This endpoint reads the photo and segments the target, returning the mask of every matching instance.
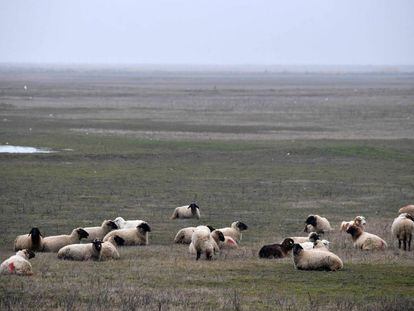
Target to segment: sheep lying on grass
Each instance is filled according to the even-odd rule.
[[[356,224],[354,225],[358,226],[364,230],[365,229],[366,221],[365,217],[363,216],[357,216],[353,219],[355,220],[347,221],[343,221],[340,226],[340,231],[345,232],[348,228],[350,226]]]
[[[109,232],[104,238],[103,241],[115,242],[118,245],[128,246],[139,245],[148,245],[148,233],[151,229],[147,222],[143,222],[135,228],[125,229],[120,229]],[[116,241],[120,241],[123,240],[122,244]]]
[[[402,213],[396,218],[394,220],[391,227],[391,231],[394,238],[398,239],[398,248],[401,249],[401,243],[403,243],[403,250],[406,252],[408,243],[408,252],[411,248],[411,242],[414,231],[414,217],[407,213]]]
[[[114,221],[118,227],[118,229],[124,229],[135,228],[142,223],[146,222],[142,220],[125,220],[125,219],[121,217],[118,217],[114,219]]]
[[[16,237],[14,244],[14,250],[16,251],[24,249],[26,249],[34,251],[42,251],[43,247],[43,237],[40,231],[37,227],[33,227],[29,233],[29,234],[20,235]]]
[[[30,265],[29,259],[35,257],[35,253],[30,250],[24,249],[16,252],[16,254],[10,257],[1,263],[0,268],[0,274],[6,274],[27,275],[33,275],[32,268],[31,263]]]
[[[326,240],[317,240],[314,244],[313,249],[324,250],[328,250],[329,252],[329,248],[330,242]]]
[[[108,233],[113,230],[119,229],[117,225],[114,221],[110,220],[104,220],[101,226],[99,227],[88,227],[82,228],[90,235],[83,241],[86,242],[91,242],[98,239],[98,240],[102,240],[105,236]]]
[[[309,215],[305,222],[305,227],[304,232],[309,232],[324,233],[332,230],[332,229],[328,220],[324,217],[322,217],[318,215]]]
[[[414,216],[414,205],[408,205],[406,206],[405,206],[399,209],[399,213],[407,213],[411,215],[412,216]]]
[[[120,258],[119,252],[118,251],[116,247],[111,242],[107,241],[102,243],[101,252],[100,250],[99,260],[102,261],[110,260],[115,259],[115,260]]]
[[[293,239],[295,244],[303,243],[307,242],[311,242],[313,243],[318,240],[320,239],[320,235],[315,232],[311,232],[307,237],[291,237],[289,238]]]
[[[350,234],[354,243],[354,247],[359,249],[366,250],[383,250],[387,247],[387,243],[382,239],[376,235],[366,232],[363,231],[360,227],[355,225],[350,225],[346,232]]]
[[[57,256],[59,259],[70,260],[80,261],[91,260],[98,260],[100,256],[100,252],[102,247],[102,241],[98,240],[94,240],[93,242],[85,244],[73,244],[62,247],[58,252]]]
[[[192,235],[193,234],[196,227],[185,227],[187,228],[183,228],[178,231],[174,239],[174,241],[175,243],[190,244]]]
[[[241,241],[242,237],[242,231],[244,231],[248,229],[248,226],[242,222],[240,221],[236,221],[231,224],[231,227],[227,227],[219,229],[223,234],[224,236],[228,236],[232,238],[238,243]]]
[[[299,244],[294,244],[293,249],[293,257],[294,265],[297,269],[302,270],[320,270],[335,271],[339,270],[343,268],[343,263],[341,259],[335,254],[329,251],[325,250],[322,251],[317,249],[308,250],[304,250]]]
[[[286,257],[291,250],[292,250],[294,243],[293,239],[289,238],[287,238],[280,244],[275,244],[265,245],[260,249],[259,253],[259,257],[262,258],[282,258]]]
[[[52,236],[44,237],[43,240],[43,251],[46,252],[57,252],[63,247],[67,245],[73,244],[80,243],[80,239],[86,238],[90,235],[82,228],[75,228],[70,235],[64,235]]]
[[[199,219],[200,217],[200,210],[199,206],[194,203],[189,204],[191,205],[186,206],[182,206],[175,208],[173,215],[172,214],[171,219],[195,218]]]
[[[189,249],[190,253],[196,253],[196,260],[200,260],[201,254],[205,254],[206,260],[211,260],[213,255],[218,251],[217,243],[215,239],[220,241],[224,241],[224,236],[222,232],[218,230],[214,230],[212,235],[211,229],[206,226],[197,226],[192,236],[192,240]]]

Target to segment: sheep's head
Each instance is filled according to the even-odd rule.
[[[193,203],[191,203],[188,207],[189,210],[190,208],[193,215],[197,214],[197,209],[199,209],[199,206],[197,204]]]
[[[303,250],[302,246],[301,246],[298,244],[294,244],[293,247],[293,254],[294,256],[298,256]]]
[[[117,235],[114,236],[114,240],[116,244],[116,245],[121,246],[123,246],[125,244],[125,240]]]
[[[216,229],[215,228],[209,225],[205,226],[208,227],[210,231],[211,232],[212,232]]]
[[[25,257],[28,259],[34,258],[35,257],[35,253],[31,250],[27,249],[23,249],[22,252],[23,252]]]
[[[237,221],[236,226],[240,231],[243,231],[248,229],[248,226],[242,222],[241,221]]]
[[[314,242],[320,239],[320,235],[318,233],[314,232],[313,232],[309,234],[309,238],[308,236],[310,242]]]
[[[33,237],[37,237],[42,236],[41,232],[40,231],[37,227],[34,227],[30,230],[29,235],[31,235]]]
[[[399,213],[408,213],[413,214],[414,212],[414,205],[409,205],[405,206],[399,209]]]
[[[225,238],[222,232],[218,230],[215,230],[216,233],[218,237],[218,240],[224,242],[225,240]]]
[[[144,222],[140,224],[137,227],[138,231],[142,233],[143,234],[145,234],[147,232],[151,232],[151,228],[150,227],[147,223]]]
[[[294,244],[294,240],[290,238],[286,238],[282,243],[283,248],[287,250],[291,250],[293,248]]]
[[[92,243],[94,248],[99,252],[101,251],[102,245],[102,241],[101,241],[97,239],[95,239]]]
[[[306,225],[311,225],[315,227],[316,227],[317,223],[317,218],[313,215],[309,215],[305,222]]]
[[[106,226],[107,226],[111,229],[109,230],[114,230],[118,229],[118,225],[114,222],[116,221],[108,220],[106,220],[105,222]]]
[[[78,235],[79,240],[81,240],[83,238],[88,238],[89,234],[88,232],[81,228],[77,228],[76,231]]]
[[[360,235],[362,230],[358,226],[354,225],[350,225],[346,231],[348,233],[353,237],[356,237]]]
[[[354,220],[354,224],[356,224],[356,225],[361,227],[362,226],[366,225],[366,220],[364,216],[356,216]]]

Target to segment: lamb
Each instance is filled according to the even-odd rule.
[[[414,216],[414,205],[408,205],[406,206],[405,206],[399,209],[399,213],[401,214],[402,213],[407,213],[411,215],[412,216]]]
[[[150,227],[147,222],[143,222],[135,228],[124,229],[120,229],[116,230],[110,232],[104,237],[103,242],[110,241],[108,242],[115,241],[115,243],[117,238],[120,242],[120,238],[124,240],[122,245],[126,246],[139,245],[148,245],[148,232],[152,232]],[[116,243],[119,245],[121,244]]]
[[[196,227],[185,227],[187,228],[183,228],[178,231],[174,239],[174,241],[175,243],[190,244],[192,235],[193,234]]]
[[[387,247],[387,243],[382,239],[376,235],[366,232],[363,231],[360,227],[355,225],[350,225],[346,232],[350,234],[354,243],[354,247],[359,249],[366,250],[383,250]]]
[[[238,243],[241,241],[242,237],[242,231],[244,231],[248,229],[248,226],[242,222],[240,221],[236,221],[231,224],[231,227],[227,227],[219,229],[223,234],[225,236],[231,237],[232,238]]]
[[[293,242],[297,244],[301,243],[310,242],[314,243],[315,241],[320,239],[320,235],[315,232],[311,232],[307,237],[289,237],[295,241]]]
[[[407,213],[401,213],[398,217],[394,219],[391,228],[392,235],[398,240],[398,248],[401,249],[401,242],[403,242],[403,250],[406,252],[408,243],[408,252],[411,248],[411,242],[414,231],[414,217]]]
[[[216,237],[219,240],[224,241],[224,234],[216,229],[214,235],[207,226],[197,226],[193,234],[191,243],[189,247],[190,253],[194,253],[194,249],[196,253],[196,260],[200,260],[201,254],[205,253],[206,260],[211,260],[213,255],[217,250],[217,243],[215,240]]]
[[[67,245],[73,244],[80,243],[80,239],[87,238],[89,234],[82,228],[75,228],[70,235],[64,235],[52,236],[44,237],[43,240],[43,247],[42,251],[47,252],[57,252],[63,247]]]
[[[102,243],[102,247],[100,252],[99,259],[100,261],[104,261],[114,259],[119,259],[120,257],[119,253],[117,249],[110,241],[107,241]]]
[[[63,247],[59,250],[57,255],[58,259],[69,260],[81,261],[90,260],[99,260],[100,253],[102,246],[102,241],[98,240],[94,240],[93,242],[85,244],[71,244]]]
[[[331,231],[332,229],[328,220],[324,217],[322,217],[318,215],[309,215],[305,222],[305,227],[304,232],[313,232],[322,233],[322,234],[328,231]]]
[[[32,251],[27,249],[23,249],[16,252],[16,254],[10,257],[1,263],[0,268],[0,274],[7,274],[26,275],[28,276],[33,275],[32,268],[31,263],[30,265],[29,259],[35,257],[35,253]]]
[[[118,227],[118,229],[122,229],[135,228],[142,223],[146,221],[140,220],[125,220],[125,219],[121,217],[118,217],[114,219],[114,221]]]
[[[200,215],[199,206],[194,203],[189,204],[191,205],[186,206],[182,206],[175,208],[173,215],[172,214],[171,219],[186,218],[195,218],[199,219],[200,217]]]
[[[294,243],[293,239],[289,238],[285,238],[282,244],[275,244],[265,245],[260,249],[259,253],[259,257],[262,258],[282,258],[286,257],[291,250],[292,250]]]
[[[37,227],[33,227],[27,235],[26,234],[17,236],[14,243],[14,250],[16,251],[24,249],[26,249],[34,251],[41,251],[43,248],[43,237],[40,231]]]
[[[308,250],[304,250],[299,244],[294,244],[293,249],[293,256],[294,266],[299,270],[320,270],[335,271],[339,270],[343,268],[343,263],[341,259],[335,254],[329,251],[325,250],[322,251],[317,249]]]
[[[353,220],[346,222],[348,221],[343,221],[340,226],[340,231],[345,232],[347,230],[349,226],[354,224],[360,227],[364,230],[364,228],[366,224],[366,220],[364,216],[356,216]]]
[[[110,220],[104,220],[101,226],[99,227],[88,227],[82,228],[90,235],[83,241],[86,242],[91,242],[97,239],[102,240],[105,236],[108,233],[113,230],[119,229],[117,225],[114,221]]]

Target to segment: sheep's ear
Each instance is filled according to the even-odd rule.
[[[209,227],[210,232],[214,231],[216,229],[212,227],[213,226],[207,225],[208,229]]]
[[[114,236],[114,240],[118,246],[123,246],[125,244],[125,240],[122,238],[116,235]]]

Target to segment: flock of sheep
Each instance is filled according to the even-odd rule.
[[[35,252],[56,252],[59,259],[80,261],[89,260],[97,260],[101,261],[121,258],[117,249],[121,246],[148,245],[148,234],[151,230],[149,224],[142,220],[124,220],[121,216],[113,220],[106,220],[98,227],[75,228],[69,235],[60,235],[43,237],[38,228],[32,228],[29,234],[20,235],[15,239],[14,248],[17,253],[1,263],[0,268],[0,274],[33,275],[32,268],[29,259],[35,257]],[[259,258],[283,258],[293,252],[293,261],[296,268],[302,270],[324,270],[335,271],[343,268],[343,262],[337,255],[329,251],[329,241],[320,238],[322,234],[333,230],[327,219],[318,215],[309,215],[305,222],[305,231],[310,235],[303,237],[287,237],[279,244],[264,245],[259,252]],[[235,221],[229,227],[218,229],[203,225],[195,227],[189,227],[179,230],[174,239],[174,243],[189,244],[189,253],[195,255],[197,261],[203,255],[208,261],[223,248],[237,248],[242,238],[242,232],[248,229],[247,225],[240,221]],[[355,248],[366,250],[383,250],[387,248],[387,243],[381,238],[365,231],[366,222],[364,216],[357,216],[354,220],[341,223],[340,230],[351,235]],[[410,251],[412,238],[414,231],[414,205],[409,205],[399,209],[399,216],[394,219],[391,229],[393,237],[398,240],[398,247]],[[200,219],[200,210],[196,203],[175,208],[171,219],[194,218]]]

